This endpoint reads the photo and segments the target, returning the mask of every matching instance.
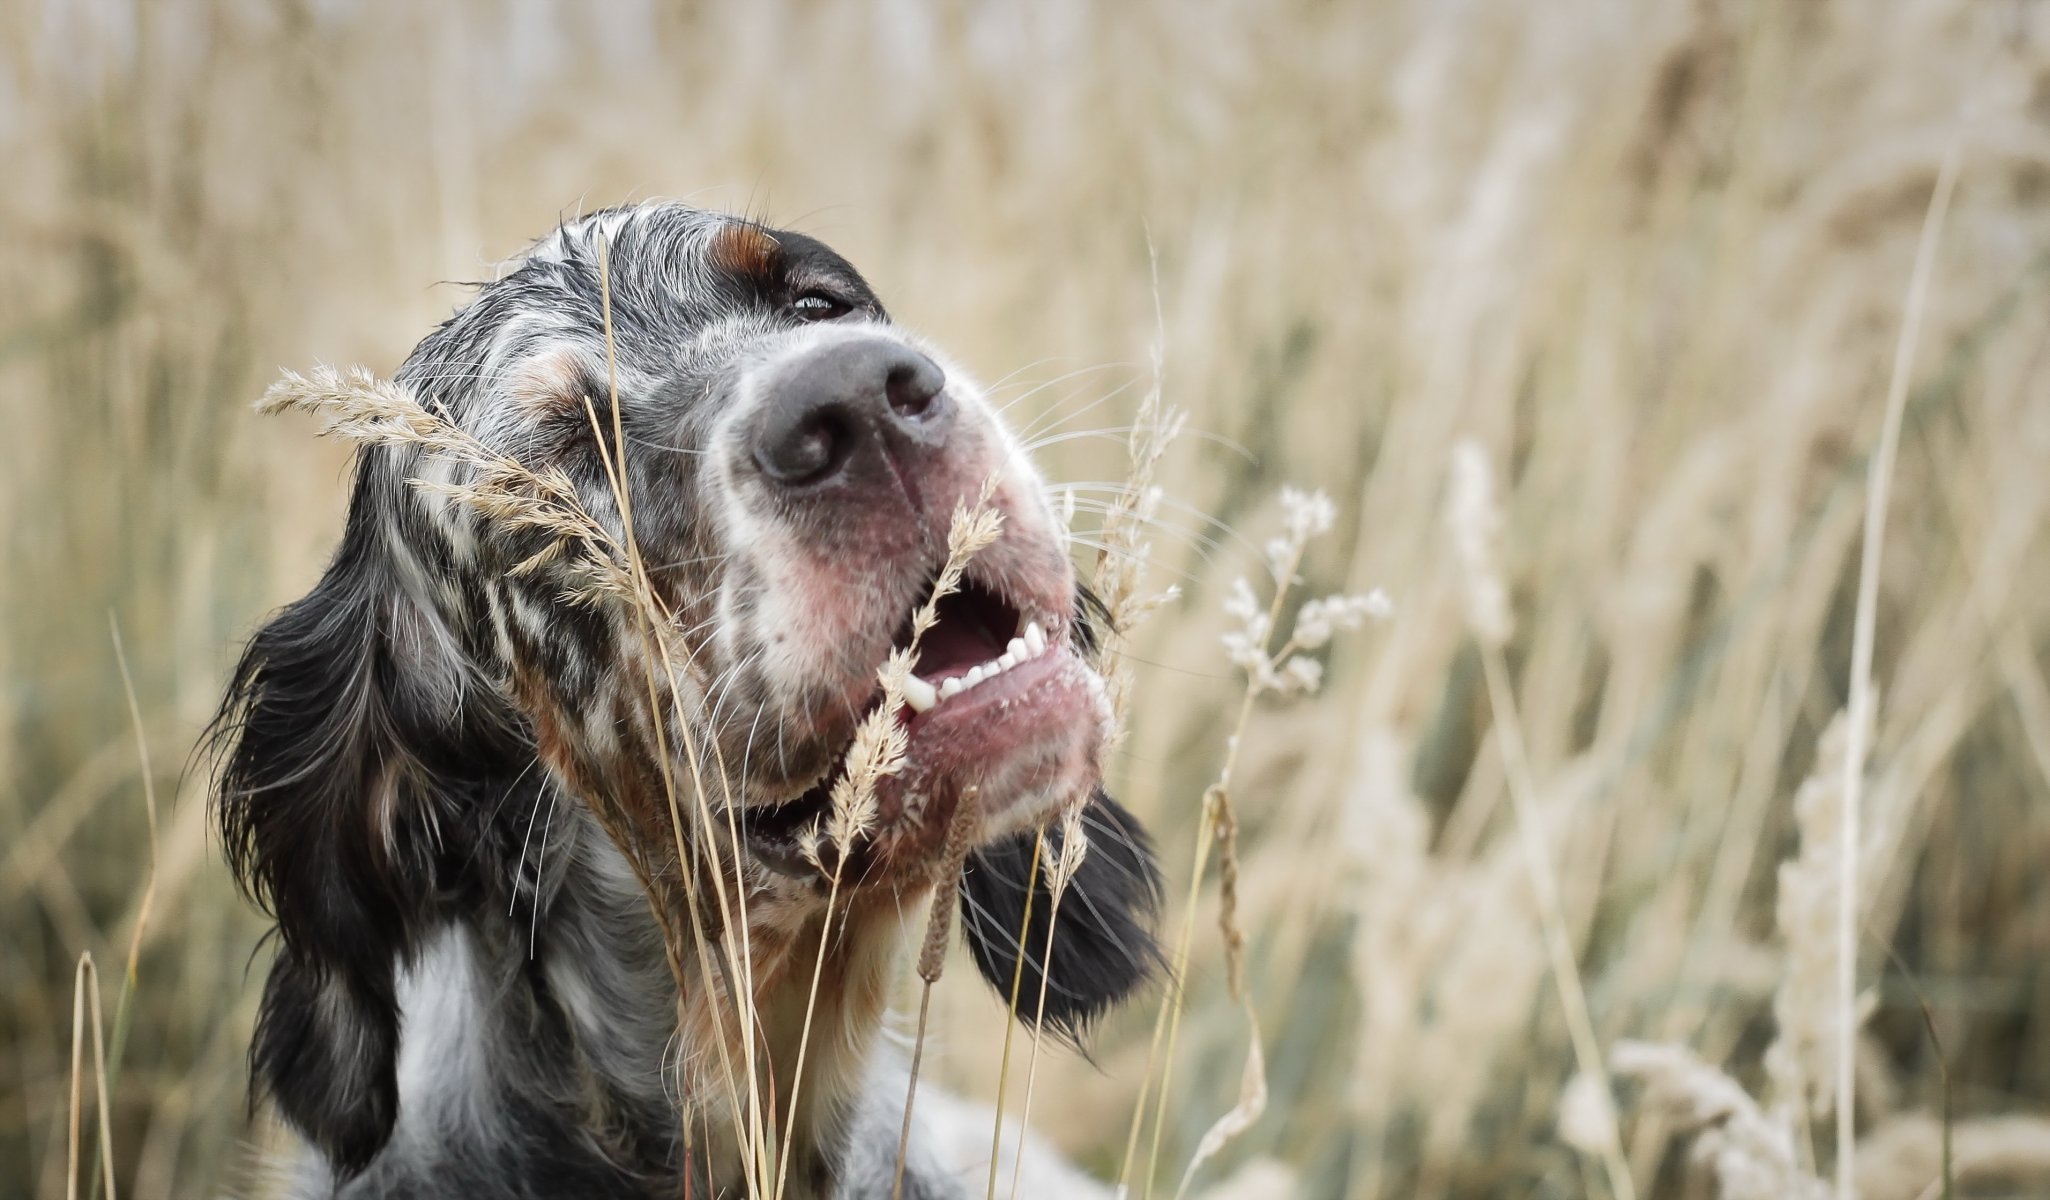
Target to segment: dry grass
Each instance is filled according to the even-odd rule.
[[[1934,1195],[1944,1062],[1956,1107],[1957,1196],[2041,1194],[2050,1085],[2050,804],[2050,368],[2050,9],[2020,2],[1351,5],[833,6],[765,2],[594,23],[581,5],[51,1],[0,7],[0,147],[9,170],[0,271],[0,514],[9,530],[0,577],[0,1180],[63,1196],[72,1114],[82,1110],[80,1190],[94,1189],[92,1064],[72,1107],[76,964],[136,961],[127,1037],[108,1027],[113,1179],[124,1196],[202,1195],[239,1179],[255,921],[225,883],[187,756],[239,637],[311,581],[339,527],[342,451],[248,410],[282,364],[361,361],[386,372],[474,277],[566,208],[658,193],[767,212],[847,251],[906,320],[993,380],[1072,497],[1085,565],[1112,512],[1150,505],[1152,579],[1184,590],[1128,643],[1131,727],[1115,762],[1120,793],[1158,832],[1191,945],[1154,1191],[1171,1191],[1208,1128],[1242,1096],[1248,1004],[1262,1025],[1266,1111],[1198,1174],[1254,1195],[1473,1197],[1610,1195],[1600,1140],[1560,1136],[1579,1019],[1556,964],[1563,944],[1596,1051],[1653,1082],[1617,1081],[1618,1153],[1640,1195],[1715,1197],[1731,1146],[1769,1146],[1808,1181],[1835,1177],[1836,893],[1809,876],[1810,942],[1779,925],[1781,864],[1858,865],[1856,1184],[1864,1197]],[[1331,492],[1338,529],[1304,560],[1305,595],[1387,589],[1395,616],[1331,648],[1316,699],[1253,706],[1231,775],[1246,1003],[1233,998],[1215,874],[1191,881],[1192,848],[1246,682],[1219,646],[1231,580],[1258,571],[1282,483]],[[1013,1113],[1032,1075],[1034,1125],[1112,1176],[1148,1069],[1158,997],[1106,1025],[1095,1068],[1050,1051],[1009,1078]],[[1850,698],[1868,477],[1903,344],[1898,445],[1868,621],[1874,690],[1854,841],[1808,846],[1795,795],[1855,756],[1818,749]],[[1473,638],[1462,553],[1444,531],[1453,447],[1471,440],[1494,466],[1503,638]],[[993,1095],[1003,1000],[957,969],[934,988],[925,1080]],[[1188,416],[1149,494],[1126,499],[1127,435],[1158,349],[1162,400]],[[1902,336],[1921,228],[1950,146],[1960,165],[1914,338]],[[1799,1085],[1770,1062],[1777,998],[1800,1045]],[[132,665],[141,731],[132,730],[109,611]],[[1531,889],[1537,862],[1555,873],[1556,904]],[[145,781],[168,797],[154,838]]]

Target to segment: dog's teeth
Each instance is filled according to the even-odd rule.
[[[965,674],[963,686],[964,690],[975,686],[981,682],[987,677],[984,665],[978,665]]]
[[[937,692],[937,700],[944,701],[961,692],[965,686],[961,678],[955,677],[943,681],[939,686]]]
[[[915,675],[907,675],[904,680],[903,691],[905,702],[916,712],[923,713],[931,710],[941,698],[933,685]]]
[[[1014,637],[1008,644],[1006,654],[1015,661],[1020,661],[1030,658],[1036,653],[1023,637]]]
[[[1032,655],[1036,656],[1044,651],[1047,646],[1047,640],[1043,631],[1038,623],[1035,621],[1027,624],[1023,638]]]
[[[999,671],[1007,670],[1016,665],[1019,657],[1013,652],[1008,651],[996,660],[996,664]]]

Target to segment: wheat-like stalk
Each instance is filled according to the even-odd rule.
[[[846,770],[832,789],[825,836],[836,852],[799,1042],[774,1195],[783,1195],[821,973],[844,868],[857,840],[872,830],[878,808],[876,790],[882,780],[900,772],[905,762],[909,736],[898,718],[907,679],[915,665],[923,636],[937,623],[939,602],[957,590],[972,558],[995,541],[1001,532],[1002,514],[991,505],[998,476],[987,476],[973,504],[958,504],[950,522],[947,558],[925,601],[914,613],[907,645],[893,650],[879,672],[883,695],[875,709],[863,719],[845,756]],[[800,849],[816,869],[820,866],[820,838],[808,830]],[[956,815],[949,827],[950,841],[956,828],[966,829],[959,818],[964,802],[957,799]],[[945,896],[936,890],[933,905],[943,907]]]
[[[638,590],[617,540],[588,512],[569,477],[557,467],[536,471],[494,450],[420,403],[408,389],[356,366],[340,369],[321,364],[305,374],[287,369],[266,391],[256,407],[266,415],[299,410],[323,419],[322,433],[362,444],[412,446],[469,467],[469,477],[459,483],[414,479],[415,488],[454,499],[508,530],[545,534],[544,548],[513,568],[513,574],[528,574],[554,563],[572,578],[571,597],[584,602],[633,599]],[[564,563],[563,555],[572,548],[580,552]]]
[[[948,557],[925,601],[912,617],[910,643],[893,651],[879,671],[883,694],[881,702],[860,722],[845,757],[847,769],[832,789],[826,836],[844,858],[855,840],[872,828],[877,809],[876,788],[883,779],[899,772],[904,764],[908,738],[896,715],[903,704],[905,682],[916,662],[919,642],[937,620],[937,608],[942,598],[957,591],[970,560],[1000,536],[1003,515],[990,504],[998,480],[994,474],[985,480],[974,505],[958,505],[949,526]]]
[[[1245,673],[1246,683],[1225,743],[1226,749],[1217,777],[1204,793],[1191,888],[1172,966],[1168,994],[1163,1000],[1147,1062],[1147,1075],[1134,1108],[1118,1185],[1125,1187],[1132,1171],[1156,1057],[1164,1057],[1142,1194],[1149,1195],[1157,1173],[1182,1007],[1181,980],[1187,969],[1197,895],[1214,844],[1218,854],[1220,893],[1218,923],[1225,956],[1228,992],[1244,1016],[1250,1037],[1237,1102],[1205,1131],[1183,1173],[1177,1195],[1186,1193],[1201,1166],[1253,1123],[1266,1108],[1267,1090],[1258,1016],[1245,981],[1245,937],[1239,921],[1238,821],[1230,796],[1245,731],[1258,698],[1313,695],[1323,683],[1322,664],[1308,653],[1323,648],[1338,631],[1359,628],[1369,616],[1387,616],[1393,609],[1384,593],[1322,596],[1303,605],[1285,637],[1279,636],[1280,616],[1294,587],[1309,543],[1335,527],[1336,507],[1324,494],[1283,487],[1280,498],[1285,528],[1263,548],[1274,589],[1264,606],[1245,577],[1235,580],[1224,609],[1239,623],[1221,637],[1228,659]]]
[[[1127,437],[1127,477],[1114,494],[1098,532],[1098,549],[1090,582],[1107,618],[1098,646],[1097,669],[1103,677],[1112,711],[1111,733],[1103,752],[1107,756],[1124,737],[1135,672],[1116,652],[1142,623],[1180,595],[1175,585],[1150,591],[1144,575],[1154,549],[1148,534],[1165,493],[1156,481],[1164,456],[1186,427],[1186,414],[1164,400],[1164,324],[1161,315],[1158,264],[1149,239],[1148,250],[1156,331],[1149,347],[1150,371],[1148,388],[1137,409]]]
[[[1070,804],[1061,814],[1061,846],[1048,870],[1049,886],[1048,935],[1040,966],[1041,975],[1034,1013],[1033,1035],[1028,1058],[1025,1093],[1019,1116],[1019,1134],[1010,1191],[1012,1200],[1016,1200],[1022,1171],[1038,1062],[1044,1034],[1044,1015],[1059,912],[1067,890],[1087,855],[1089,844],[1081,816],[1088,800],[1085,796]],[[1021,960],[1026,945],[1020,940]]]
[[[1838,872],[1841,843],[1847,835],[1840,771],[1849,735],[1849,712],[1842,712],[1831,722],[1817,745],[1814,771],[1797,790],[1793,805],[1800,841],[1795,855],[1778,867],[1775,918],[1784,956],[1780,979],[1771,1004],[1777,1031],[1763,1058],[1775,1115],[1790,1129],[1805,1129],[1809,1120],[1830,1114],[1837,1099],[1831,1054],[1837,1043],[1833,1024],[1844,1016],[1833,999],[1837,951],[1834,925],[1842,880]]]
[[[1012,978],[1008,993],[995,1100],[985,1200],[994,1200],[999,1166],[1005,1093],[1010,1063],[1014,1029],[1017,1023],[1022,979],[1039,879],[1041,874],[1045,841],[1044,830],[1036,832],[1025,884],[1025,897]]]
[[[955,894],[968,856],[974,847],[980,825],[980,787],[972,784],[963,789],[949,823],[939,874],[935,885],[924,938],[916,962],[916,972],[921,981],[920,1002],[892,1182],[891,1200],[901,1200],[914,1107],[928,1022],[932,989],[942,974],[950,936]]]
[[[1880,437],[1867,480],[1849,685],[1850,728],[1842,760],[1843,830],[1838,862],[1840,881],[1837,916],[1836,1175],[1836,1200],[1855,1200],[1852,1159],[1855,1146],[1855,1029],[1859,886],[1858,881],[1863,774],[1876,702],[1872,677],[1879,579],[1890,490],[1907,395],[1940,234],[1961,167],[1961,141],[1953,135],[1944,156],[1918,238],[1899,337],[1896,342]]]

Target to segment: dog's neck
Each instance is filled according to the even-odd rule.
[[[681,994],[640,884],[624,858],[587,814],[556,812],[551,846],[543,852],[539,907],[471,915],[438,928],[400,976],[399,1116],[389,1148],[343,1194],[377,1194],[410,1186],[499,1185],[519,1171],[556,1181],[537,1195],[584,1187],[623,1194],[674,1195],[685,1173],[700,1197],[748,1195],[745,1173],[789,1176],[782,1194],[795,1200],[834,1195],[859,1093],[868,1084],[903,922],[898,904],[922,905],[922,897],[844,899],[826,931],[824,905],[736,938],[754,998],[752,1054],[731,1002],[706,1004],[704,979],[722,996],[731,985],[723,951],[682,964],[691,987]],[[538,1161],[514,1165],[502,1160],[507,1146],[530,1146]],[[689,1060],[677,1060],[678,1045],[692,1047]]]

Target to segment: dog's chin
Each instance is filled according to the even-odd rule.
[[[1100,778],[1098,760],[1110,722],[1103,679],[1062,641],[921,711],[904,704],[895,716],[907,739],[900,769],[875,780],[873,821],[843,854],[828,835],[833,791],[846,774],[845,756],[804,794],[784,804],[751,808],[743,816],[744,835],[753,857],[782,875],[824,883],[838,874],[842,888],[887,885],[900,889],[932,881],[944,861],[948,836],[958,811],[975,846],[1045,823],[1067,804],[1086,799]]]

